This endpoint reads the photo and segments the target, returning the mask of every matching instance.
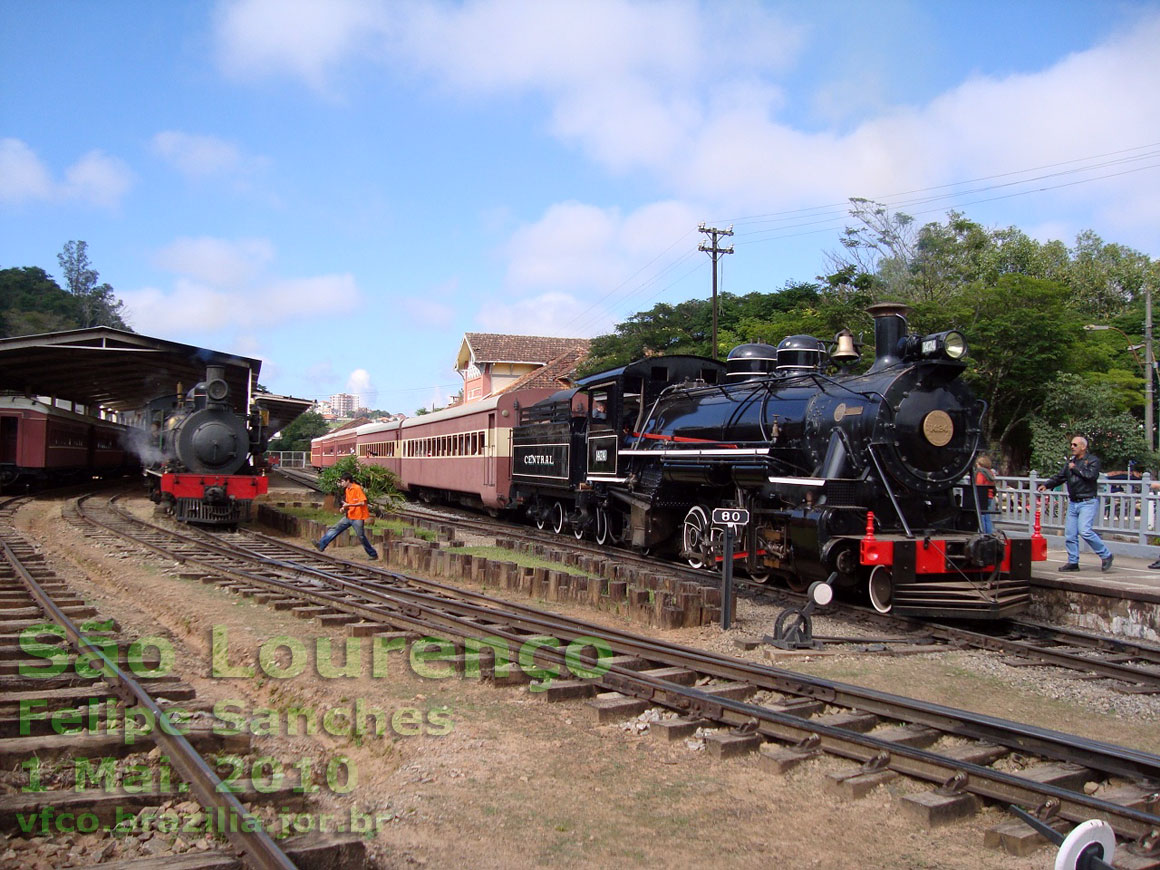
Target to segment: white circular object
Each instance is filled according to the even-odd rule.
[[[829,604],[833,599],[833,590],[831,586],[822,582],[816,582],[810,585],[809,594],[812,600],[819,606],[823,607]]]
[[[1060,846],[1054,866],[1055,870],[1075,870],[1080,857],[1084,850],[1093,843],[1098,843],[1103,849],[1102,859],[1108,866],[1112,864],[1115,847],[1115,836],[1113,827],[1106,821],[1093,819],[1081,823],[1068,835]]]
[[[887,566],[880,565],[875,567],[871,573],[868,585],[870,601],[875,610],[883,614],[890,613],[893,603],[893,583],[891,571]]]

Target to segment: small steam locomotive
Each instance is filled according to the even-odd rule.
[[[148,458],[146,473],[152,499],[161,504],[179,521],[213,525],[233,525],[249,520],[252,500],[267,492],[268,480],[251,459],[265,453],[265,413],[253,408],[248,417],[237,412],[230,401],[230,389],[223,366],[207,366],[205,378],[186,393],[162,397],[150,403],[146,411],[150,429],[146,436],[148,443],[139,452]]]
[[[864,589],[877,611],[936,617],[996,618],[1009,615],[1027,606],[1032,561],[1046,559],[1045,539],[982,533],[979,495],[968,477],[978,448],[985,404],[975,399],[962,379],[966,342],[956,330],[921,336],[908,333],[905,306],[882,302],[874,306],[876,359],[865,373],[851,371],[860,356],[850,331],[841,331],[830,346],[813,336],[790,336],[776,346],[749,344],[733,349],[726,364],[693,356],[652,357],[583,379],[578,385],[521,410],[521,422],[512,432],[513,503],[524,505],[537,525],[645,550],[673,550],[695,567],[717,568],[722,558],[721,530],[709,523],[713,507],[746,508],[751,514],[736,559],[759,582],[778,575],[797,589],[816,581]]]

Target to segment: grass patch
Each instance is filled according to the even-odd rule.
[[[512,562],[522,567],[537,568],[541,567],[564,572],[574,576],[595,577],[599,576],[572,566],[567,566],[562,563],[529,554],[495,546],[456,546],[448,548],[448,552],[460,553],[468,555],[481,557],[491,560]]]
[[[373,523],[367,523],[367,530],[377,532],[387,530],[400,537],[413,537],[428,541],[435,541],[439,535],[429,529],[417,528],[399,519],[393,519],[373,518]],[[337,512],[319,507],[294,507],[289,506],[278,508],[279,511],[305,520],[315,521],[329,526],[338,522],[341,517]]]

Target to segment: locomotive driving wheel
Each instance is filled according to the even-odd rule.
[[[596,542],[602,546],[617,544],[621,542],[623,533],[623,520],[621,516],[616,510],[602,507],[596,507],[594,535]]]
[[[689,509],[684,520],[682,534],[682,555],[690,566],[696,569],[715,567],[714,548],[714,540],[718,533],[711,525],[706,509],[698,504]]]
[[[874,568],[870,576],[868,587],[868,592],[871,604],[877,612],[884,614],[888,613],[892,610],[894,585],[891,571],[887,566],[879,565]]]
[[[771,579],[772,571],[768,568],[764,566],[756,566],[748,569],[748,577],[754,582],[760,584],[766,584]]]
[[[552,525],[552,530],[557,534],[562,534],[565,527],[565,514],[563,506],[558,500],[552,506],[549,513],[549,517]]]

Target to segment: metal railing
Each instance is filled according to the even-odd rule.
[[[266,455],[268,460],[277,460],[277,464],[289,468],[305,468],[309,463],[309,453],[304,451],[268,451]]]
[[[1155,483],[1149,473],[1138,479],[1128,480],[1110,480],[1103,474],[1099,479],[1099,507],[1093,527],[1099,535],[1147,546],[1150,538],[1160,537],[1160,483]],[[1033,472],[1026,477],[996,476],[996,498],[992,507],[995,522],[1033,531],[1036,507],[1041,510],[1041,526],[1044,534],[1055,533],[1062,534],[1067,514],[1068,500],[1065,487],[1040,493],[1036,489],[1048,478]]]

